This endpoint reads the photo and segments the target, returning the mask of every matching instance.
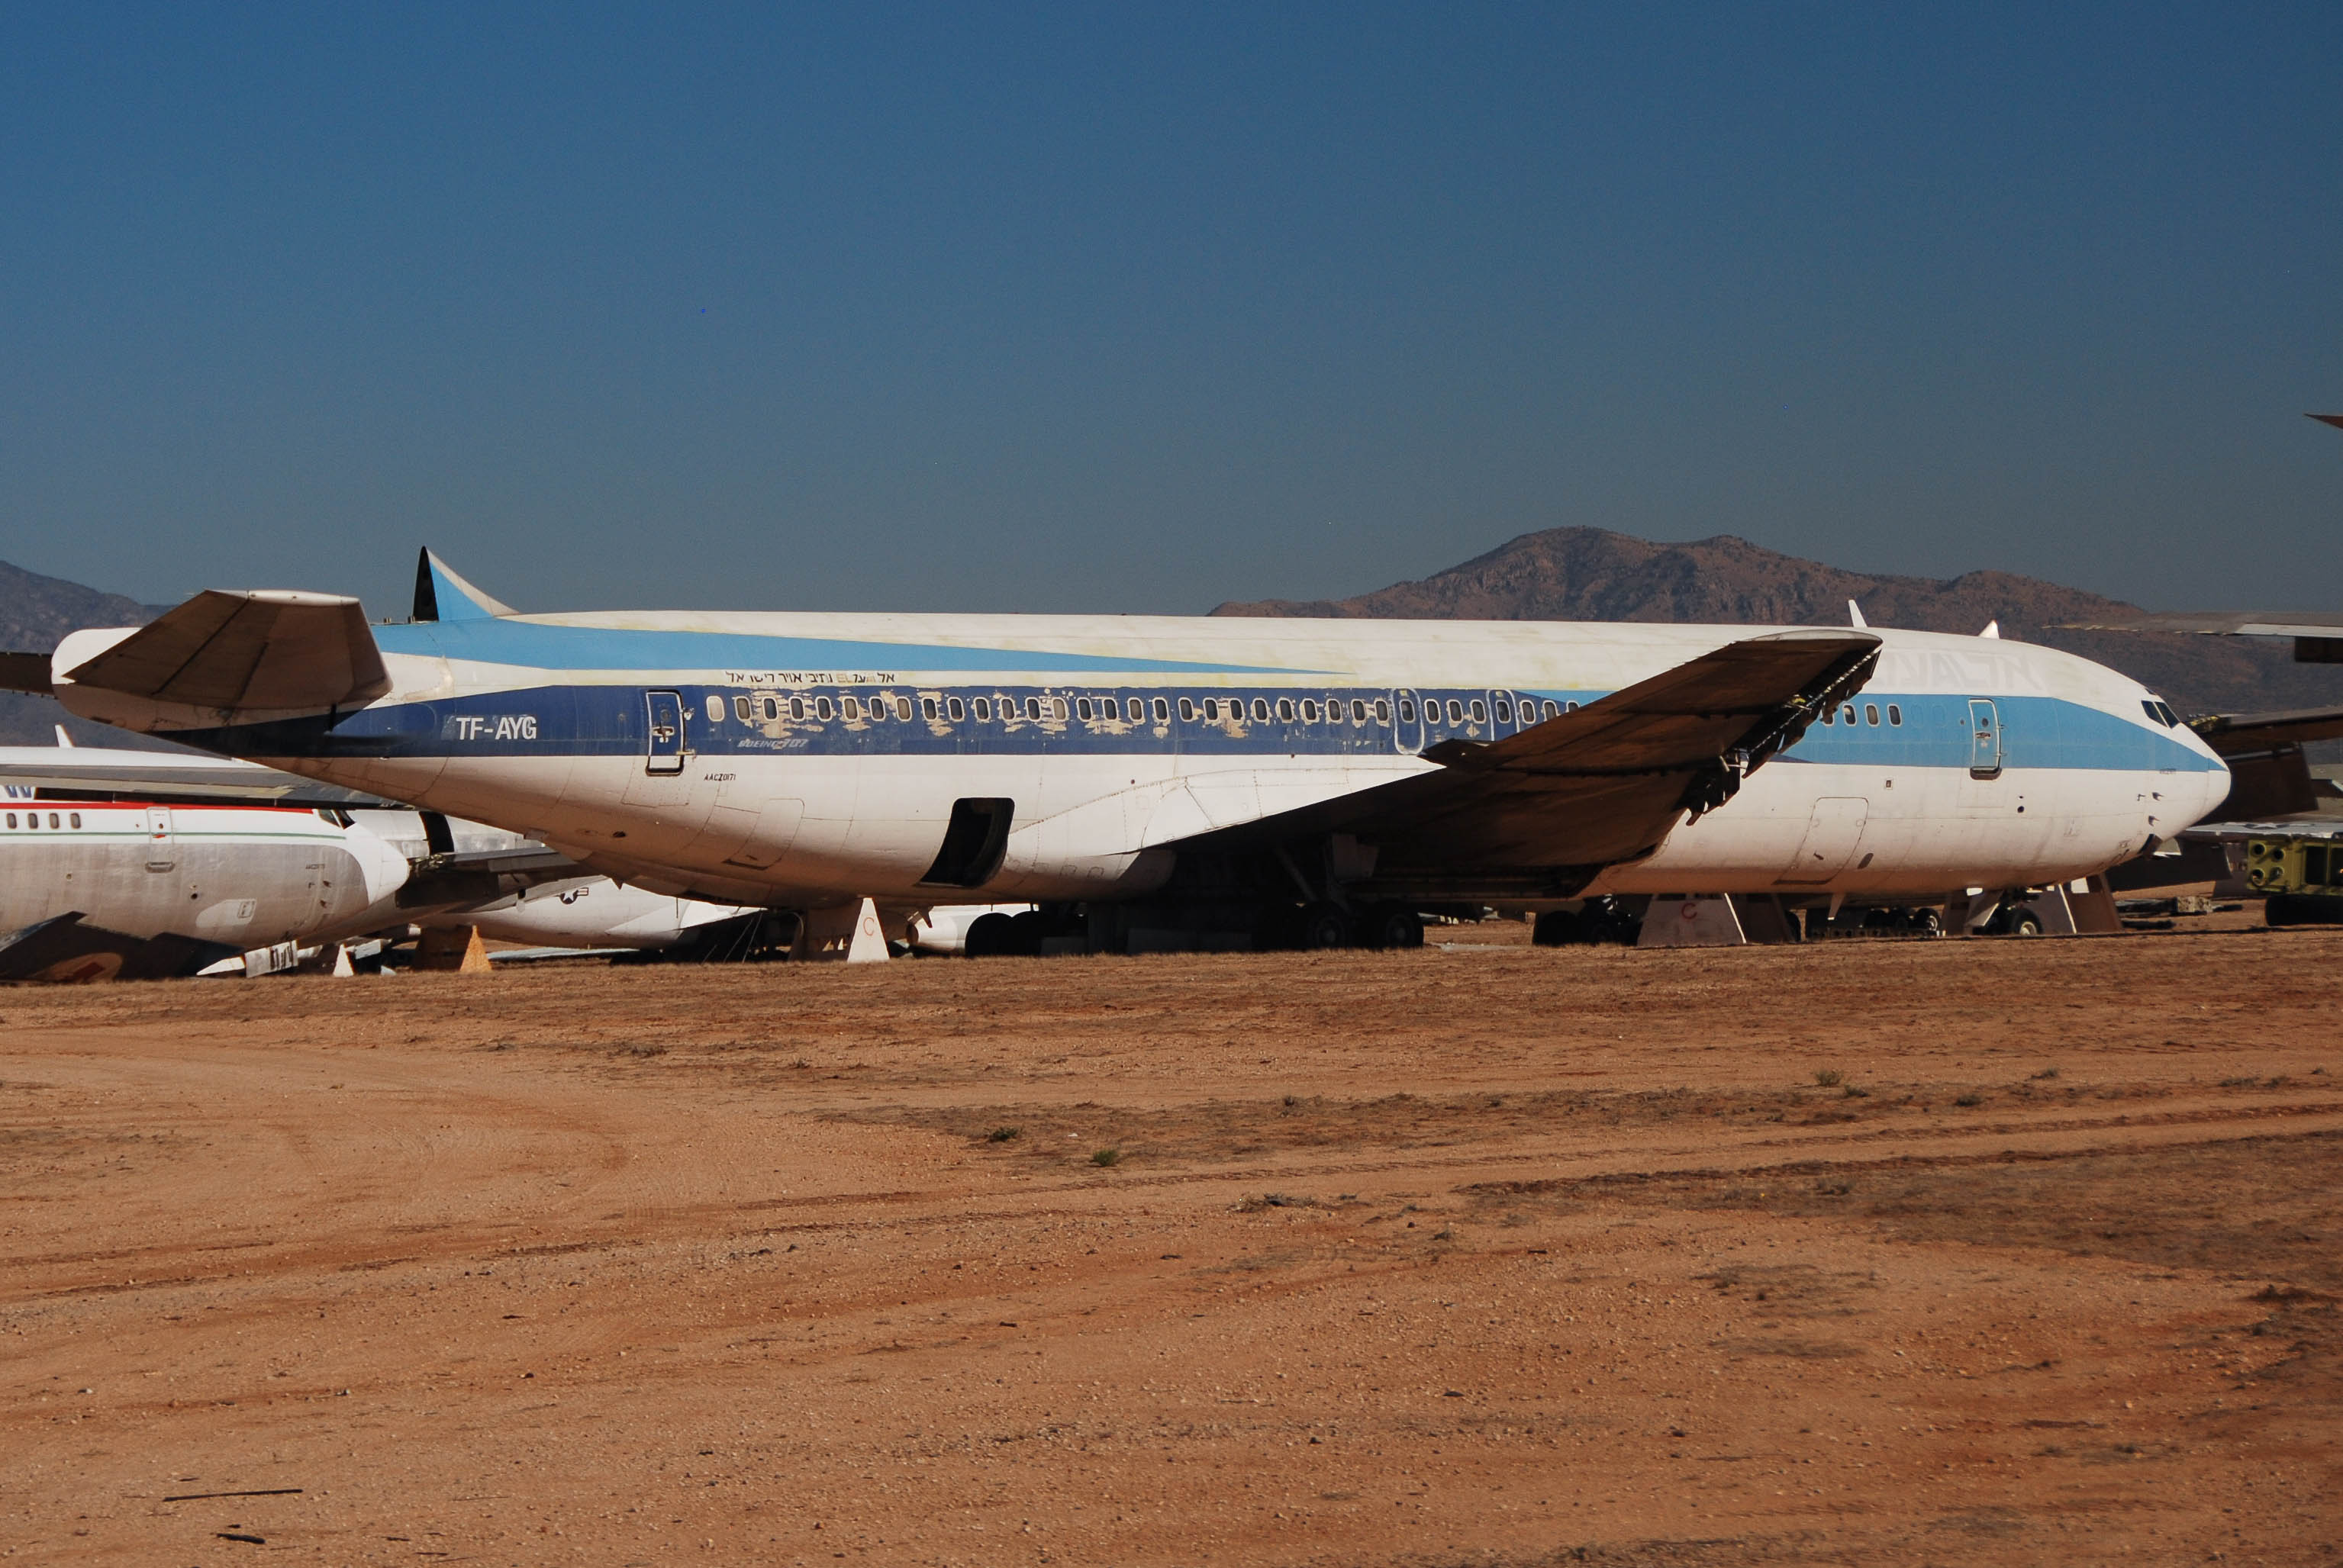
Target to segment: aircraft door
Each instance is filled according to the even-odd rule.
[[[176,863],[176,849],[172,810],[166,807],[147,807],[145,811],[145,828],[147,843],[147,870],[160,872],[173,870]]]
[[[646,693],[648,728],[646,773],[656,775],[674,775],[682,772],[685,758],[685,739],[683,709],[679,692],[654,690]]]
[[[1996,702],[1990,699],[1972,699],[1968,703],[1971,735],[1970,774],[1975,779],[1993,779],[2002,770],[2003,742]]]
[[[1401,753],[1412,756],[1420,753],[1423,748],[1423,726],[1418,695],[1411,690],[1401,689],[1393,691],[1394,749]]]

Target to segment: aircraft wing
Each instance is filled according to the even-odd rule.
[[[557,850],[534,844],[505,849],[439,853],[413,861],[409,878],[395,896],[399,909],[406,913],[457,910],[498,901],[534,886],[600,876]]]
[[[390,682],[359,602],[352,598],[287,590],[206,590],[87,658],[75,644],[97,634],[77,632],[62,645],[51,675],[89,688],[196,709],[297,712],[360,706],[387,693]]]
[[[2231,715],[2211,715],[2191,720],[2191,727],[2217,752],[2226,756],[2343,737],[2343,707]]]
[[[0,748],[0,785],[41,790],[44,799],[105,799],[296,807],[372,807],[386,804],[378,798],[251,763],[188,753],[75,747]]]
[[[0,981],[85,982],[115,979],[146,979],[188,975],[240,951],[237,948],[171,933],[143,939],[85,924],[80,912],[67,912],[0,937]]]
[[[1445,740],[1423,753],[1443,769],[1185,840],[1183,845],[1282,849],[1328,835],[1346,836],[1374,850],[1373,868],[1360,880],[1433,894],[1448,880],[1484,888],[1512,881],[1525,897],[1568,897],[1602,868],[1649,854],[1680,821],[1724,805],[1749,772],[1794,743],[1820,712],[1862,688],[1875,666],[1882,641],[1865,630],[1817,629],[1780,632],[1730,644],[1625,689],[1493,743]]]
[[[2258,611],[2223,611],[2110,616],[2066,625],[2068,629],[2173,632],[2214,635],[2294,638],[2296,663],[2343,663],[2343,616],[2331,612]]]

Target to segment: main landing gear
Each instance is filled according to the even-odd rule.
[[[1379,903],[1353,910],[1322,900],[1303,906],[1299,912],[1292,945],[1310,951],[1357,948],[1383,950],[1421,948],[1423,939],[1423,921],[1414,910],[1398,903]]]

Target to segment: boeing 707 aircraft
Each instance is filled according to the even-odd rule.
[[[1034,901],[1050,933],[1097,951],[1287,941],[1407,945],[1425,911],[1497,905],[1535,910],[1596,894],[1726,892],[1925,902],[1963,888],[2016,889],[2089,876],[2195,823],[2229,787],[2222,760],[2154,694],[2117,672],[2046,647],[1886,628],[907,614],[630,612],[518,615],[424,552],[413,620],[370,626],[355,598],[287,590],[206,591],[144,628],[76,631],[40,673],[73,713],[527,833],[611,876],[663,892],[816,913],[875,900],[894,925],[935,904]]]

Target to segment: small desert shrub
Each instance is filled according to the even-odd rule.
[[[1824,1088],[1840,1087],[1844,1080],[1842,1071],[1835,1069],[1816,1070],[1813,1076],[1817,1085]]]
[[[987,1136],[987,1141],[998,1143],[1014,1141],[1021,1135],[1021,1127],[1004,1124],[992,1129]]]
[[[1984,1097],[1980,1091],[1969,1091],[1956,1098],[1955,1105],[1968,1108],[1979,1106],[1983,1103]]]
[[[1120,1163],[1124,1156],[1119,1148],[1109,1147],[1097,1150],[1091,1156],[1091,1162],[1097,1166],[1104,1168],[1112,1167]]]

